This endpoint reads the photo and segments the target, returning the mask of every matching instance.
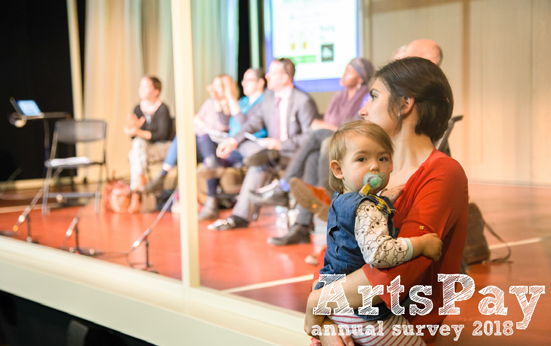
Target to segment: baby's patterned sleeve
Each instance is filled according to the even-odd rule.
[[[366,263],[376,268],[388,268],[397,266],[410,260],[412,255],[410,239],[403,238],[393,239],[389,234],[387,218],[382,211],[378,209],[374,203],[370,201],[363,201],[358,207],[356,212],[355,227],[355,236],[364,259]]]

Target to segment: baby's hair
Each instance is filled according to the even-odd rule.
[[[341,163],[346,154],[346,148],[347,140],[353,135],[360,135],[371,139],[383,147],[389,154],[392,158],[394,152],[391,139],[385,131],[377,124],[363,120],[357,120],[346,123],[339,128],[333,135],[330,142],[329,157],[329,162],[335,160]],[[344,189],[344,186],[342,180],[337,178],[331,173],[329,180],[331,188],[342,194]]]

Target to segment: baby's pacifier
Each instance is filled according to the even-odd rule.
[[[364,186],[360,191],[366,195],[371,191],[369,190],[374,190],[378,189],[386,183],[387,179],[386,174],[383,172],[377,173],[379,174],[368,173],[364,176],[363,181]]]

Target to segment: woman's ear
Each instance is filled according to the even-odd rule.
[[[416,100],[411,97],[404,97],[403,99],[401,112],[399,113],[403,115],[403,116],[406,115],[410,114],[412,110]]]
[[[341,180],[344,178],[340,164],[337,160],[334,160],[330,162],[330,167],[334,176],[338,179],[342,179]]]

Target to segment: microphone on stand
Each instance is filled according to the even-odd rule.
[[[67,231],[66,232],[65,238],[63,244],[67,243],[66,242],[71,236],[76,228],[79,221],[82,215],[85,205],[81,207],[77,214],[73,219]]]
[[[70,237],[72,234],[74,230],[77,225],[78,221],[79,221],[80,213],[72,220],[72,221],[66,233],[66,238]]]
[[[44,185],[35,196],[31,202],[25,209],[21,215],[19,217],[16,223],[13,227],[13,232],[17,232],[19,228],[19,227],[27,218],[29,214],[32,210],[40,198],[43,194],[45,189]],[[58,177],[61,172],[61,169],[57,169],[54,173],[50,180],[55,181]]]
[[[131,249],[130,252],[134,251],[145,239],[150,233],[153,230],[150,228],[148,228],[133,244]]]
[[[169,207],[172,203],[175,197],[178,190],[175,189],[165,204],[155,220],[149,228],[134,242],[130,251],[126,254],[126,258],[128,263],[131,268],[135,266],[128,260],[128,256],[143,242],[145,241],[145,253],[146,259],[145,266],[145,270],[150,270],[152,266],[149,261],[149,246],[148,237],[152,231],[156,226],[164,215]]]
[[[13,232],[17,232],[20,226],[26,219],[29,213],[31,212],[32,208],[30,205],[28,205],[20,216],[19,216],[17,221],[13,227]]]

